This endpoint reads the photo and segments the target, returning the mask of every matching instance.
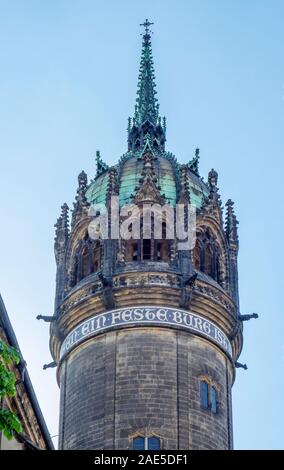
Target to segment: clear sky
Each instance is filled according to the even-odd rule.
[[[153,49],[161,114],[168,119],[167,147],[184,164],[192,158],[196,146],[200,147],[202,173],[205,177],[213,166],[219,173],[219,185],[223,203],[230,197],[235,201],[239,225],[240,247],[239,268],[241,313],[259,312],[261,318],[244,324],[244,346],[240,361],[248,364],[248,371],[238,370],[233,392],[235,448],[284,448],[284,397],[283,249],[284,64],[283,55],[284,33],[284,2],[280,0],[119,0],[44,0],[0,0],[0,156],[1,160],[0,217],[0,289],[24,355],[43,412],[52,435],[58,434],[58,392],[54,370],[42,371],[42,364],[50,362],[48,325],[34,319],[38,313],[52,315],[55,283],[55,264],[53,252],[54,224],[64,201],[71,206],[74,199],[78,174],[83,168],[92,179],[95,172],[94,153],[99,148],[104,159],[111,164],[126,150],[127,117],[133,114],[141,47],[140,24],[147,17],[154,22]]]

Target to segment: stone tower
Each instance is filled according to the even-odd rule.
[[[56,225],[55,252],[57,266],[55,312],[51,318],[50,341],[51,352],[57,367],[57,375],[60,388],[60,449],[231,449],[233,445],[231,388],[234,381],[236,362],[242,347],[242,321],[247,318],[239,314],[237,261],[238,251],[237,221],[231,199],[226,204],[225,223],[218,187],[218,174],[211,169],[206,183],[199,175],[199,149],[188,163],[180,164],[174,155],[166,150],[166,120],[160,116],[156,95],[151,43],[150,23],[146,19],[134,116],[128,120],[128,149],[115,166],[108,166],[97,151],[95,177],[88,183],[86,172],[81,172],[70,225],[68,205],[64,204]],[[177,216],[169,229],[166,215],[184,203],[185,227],[190,217],[188,203],[196,207],[196,242],[194,246],[180,248],[177,237],[167,234],[177,226]],[[142,228],[142,208],[154,204],[167,207],[160,215],[161,233],[156,237],[151,223],[147,237]],[[126,239],[119,236],[118,228],[125,224],[131,233],[138,227],[138,235]],[[115,224],[110,227],[111,214],[115,213],[113,201],[118,201],[115,209],[121,209]],[[103,225],[108,235],[103,236]]]

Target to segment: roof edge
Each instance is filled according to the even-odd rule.
[[[27,370],[26,369],[24,376],[24,382],[36,416],[38,420],[44,439],[49,450],[53,450],[55,449],[49,432],[45,421],[40,407],[33,388],[32,383]],[[9,341],[10,345],[14,347],[18,350],[21,360],[21,361],[25,362],[22,354],[14,331],[11,323],[3,300],[0,293],[0,320],[3,324],[5,332]]]

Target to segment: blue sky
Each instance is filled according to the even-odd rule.
[[[42,364],[51,361],[48,346],[48,325],[34,320],[37,314],[53,314],[55,267],[53,249],[54,225],[62,203],[72,204],[77,186],[77,175],[83,168],[92,179],[95,171],[94,155],[97,148],[108,163],[114,163],[126,149],[127,117],[133,114],[141,47],[140,24],[147,17],[154,21],[153,49],[161,114],[168,118],[167,147],[182,163],[191,160],[196,146],[200,147],[202,173],[205,177],[213,166],[219,173],[219,185],[223,203],[230,197],[234,200],[239,222],[240,249],[239,268],[241,313],[259,312],[261,318],[244,324],[244,347],[240,360],[248,364],[248,371],[238,370],[233,392],[235,448],[283,449],[284,424],[283,399],[284,380],[283,295],[283,218],[284,92],[283,29],[284,3],[280,0],[188,0],[100,1],[94,0],[0,1],[0,147],[1,171],[0,289],[20,343],[41,406],[52,436],[58,434],[58,392],[54,370],[42,371]]]

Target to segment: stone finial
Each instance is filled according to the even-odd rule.
[[[103,173],[109,169],[108,165],[102,160],[99,149],[98,151],[97,149],[96,154],[96,177],[100,176]]]
[[[82,216],[86,214],[87,209],[89,206],[89,204],[86,197],[86,193],[88,185],[88,182],[87,175],[83,170],[78,176],[78,184],[77,193],[75,198],[75,202],[73,205],[74,207],[72,213],[72,227],[76,224],[78,220],[80,220]]]
[[[188,166],[189,170],[198,176],[199,176],[199,168],[200,152],[199,148],[196,148],[195,152],[195,156],[194,157],[188,164]]]
[[[212,168],[208,175],[208,184],[211,191],[213,190],[213,191],[217,192],[218,190],[217,186],[218,180],[218,173],[213,169]]]
[[[83,170],[78,176],[78,193],[82,193],[82,194],[86,192],[88,182],[87,175]]]
[[[218,181],[218,174],[213,168],[208,175],[208,181],[209,195],[204,201],[202,208],[202,212],[209,214],[215,218],[223,228],[223,216],[221,199],[217,185]]]

